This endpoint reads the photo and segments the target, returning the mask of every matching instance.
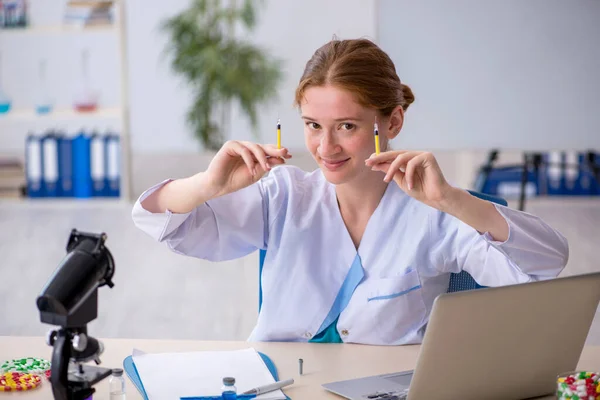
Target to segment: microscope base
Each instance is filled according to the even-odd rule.
[[[111,375],[112,370],[110,369],[84,365],[79,366],[75,364],[71,364],[69,368],[68,377],[68,387],[70,400],[85,400],[95,392],[92,386]]]

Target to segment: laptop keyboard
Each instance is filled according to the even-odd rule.
[[[408,389],[403,389],[405,390],[395,391],[377,392],[364,396],[366,399],[381,400],[406,400],[408,393]]]

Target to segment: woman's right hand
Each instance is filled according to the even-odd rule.
[[[214,198],[239,190],[256,182],[270,170],[272,166],[284,164],[291,156],[286,148],[278,149],[273,145],[261,145],[249,142],[227,141],[217,153],[205,171],[186,178],[174,180],[164,185],[142,201],[142,207],[151,213],[163,213],[167,210],[176,213],[185,213],[189,212],[199,205]]]
[[[277,149],[275,145],[267,144],[260,144],[244,141],[227,141],[217,153],[204,173],[204,181],[209,187],[212,193],[211,197],[216,197],[231,193],[246,187],[258,181],[274,166],[284,164],[286,160],[292,157],[286,148]]]

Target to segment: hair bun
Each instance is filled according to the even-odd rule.
[[[404,84],[401,84],[402,96],[404,101],[403,102],[402,106],[405,111],[414,101],[415,99],[414,95],[410,87]]]

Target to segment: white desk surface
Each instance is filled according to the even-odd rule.
[[[384,373],[391,373],[414,368],[420,346],[399,346],[387,347],[345,344],[322,344],[265,342],[257,343],[231,341],[225,342],[122,339],[100,339],[106,348],[101,358],[101,366],[109,368],[122,368],[122,360],[131,353],[133,347],[149,353],[212,350],[234,350],[252,347],[268,355],[275,363],[280,379],[294,378],[295,384],[286,388],[284,392],[294,400],[341,399],[320,387],[322,383]],[[0,336],[0,360],[27,357],[38,357],[50,359],[52,348],[45,344],[45,339],[41,337],[14,337]],[[44,379],[41,387],[26,392],[0,393],[0,399],[53,399],[49,382]],[[600,371],[600,346],[592,346],[584,349],[577,369]],[[109,400],[108,378],[95,385],[94,400]],[[126,378],[127,399],[142,399],[133,384]],[[302,377],[298,372],[298,358],[304,359]]]

